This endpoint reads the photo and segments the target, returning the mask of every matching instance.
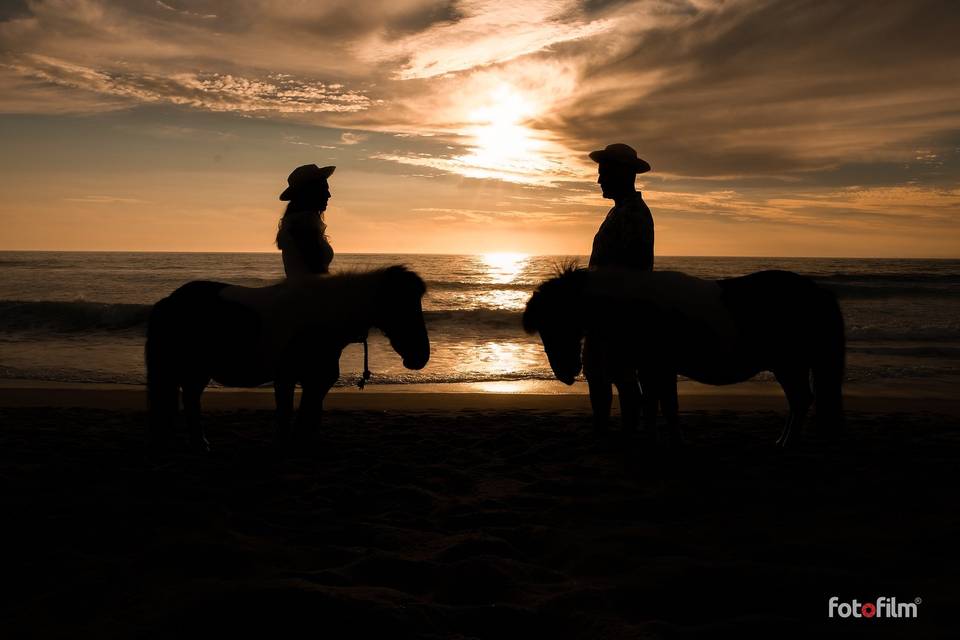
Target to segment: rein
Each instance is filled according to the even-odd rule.
[[[371,378],[372,374],[369,368],[368,341],[368,333],[366,333],[357,341],[362,342],[364,350],[364,364],[363,371],[357,382],[358,389],[362,391],[366,385],[367,381]]]

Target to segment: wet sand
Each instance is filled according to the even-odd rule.
[[[4,573],[0,627],[4,637],[171,637],[183,634],[407,638],[955,637],[957,626],[960,514],[956,509],[960,447],[956,401],[851,396],[848,430],[835,438],[808,437],[792,452],[773,446],[783,420],[782,397],[742,395],[685,397],[683,417],[689,444],[679,452],[612,433],[599,438],[590,431],[584,396],[519,396],[504,394],[335,394],[318,439],[280,456],[271,445],[269,393],[209,393],[207,423],[214,453],[206,458],[181,450],[159,458],[144,448],[141,389],[9,385],[0,391],[0,469]],[[917,620],[830,620],[826,602],[834,594],[844,601],[892,596],[903,602],[921,598]]]

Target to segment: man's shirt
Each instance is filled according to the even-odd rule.
[[[649,209],[643,200],[641,192],[637,192],[635,196],[611,208],[595,236],[589,264],[590,267],[619,267],[643,270],[653,270],[654,226],[652,216]]]

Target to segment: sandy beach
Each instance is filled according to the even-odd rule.
[[[222,636],[255,633],[282,637],[307,628],[324,637],[483,638],[528,637],[612,638],[735,637],[950,637],[957,588],[959,517],[956,508],[959,404],[946,397],[919,399],[850,395],[849,429],[835,439],[807,438],[792,452],[773,446],[783,419],[782,399],[770,394],[685,395],[682,407],[688,445],[679,452],[610,434],[599,438],[588,429],[588,404],[584,395],[350,392],[332,393],[323,432],[314,443],[282,456],[271,445],[270,393],[215,391],[206,397],[208,433],[215,450],[208,458],[182,451],[158,458],[145,450],[141,388],[6,382],[0,389],[5,573],[1,626],[6,637],[167,637],[184,633]],[[829,597],[862,602],[884,596],[919,603],[917,619],[829,619]]]

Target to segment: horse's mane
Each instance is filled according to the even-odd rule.
[[[553,264],[553,268],[555,276],[560,277],[581,269],[579,262],[576,258],[569,258]]]
[[[393,265],[388,267],[376,270],[373,273],[380,272],[384,281],[394,288],[407,291],[409,293],[418,297],[422,297],[426,293],[427,289],[425,281],[415,272],[402,265]]]
[[[559,313],[563,313],[564,306],[557,303],[568,299],[580,289],[584,278],[590,270],[580,267],[576,261],[567,261],[555,266],[556,276],[541,283],[532,295],[527,304],[522,317],[523,328],[529,334],[535,333],[542,325],[543,319],[553,317]]]
[[[306,281],[307,286],[321,290],[332,289],[360,289],[372,286],[384,287],[393,292],[401,292],[408,293],[412,296],[422,297],[426,292],[426,284],[418,274],[402,265],[391,265],[391,266],[368,270],[353,269],[322,276]]]

